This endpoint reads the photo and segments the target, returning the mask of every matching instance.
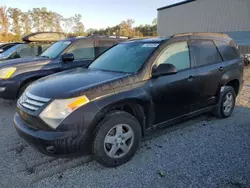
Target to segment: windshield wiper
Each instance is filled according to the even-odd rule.
[[[50,58],[49,56],[48,56],[41,56],[39,57]]]

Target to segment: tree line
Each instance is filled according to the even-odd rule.
[[[81,14],[75,14],[74,16],[66,18],[56,12],[48,10],[46,7],[38,8],[34,8],[25,12],[24,12],[17,8],[5,7],[1,6],[0,9],[0,41],[4,42],[17,41],[21,41],[22,37],[33,32],[40,32],[44,31],[57,32],[63,32],[71,36],[78,36],[101,35],[115,35],[131,37],[138,36],[152,36],[156,35],[157,29],[157,25],[155,18],[151,24],[142,25],[134,27],[134,19],[128,19],[123,21],[119,24],[115,26],[102,29],[95,29],[91,28],[86,31],[83,23]]]
[[[114,35],[130,37],[135,37],[152,36],[156,36],[157,34],[157,19],[154,19],[152,23],[153,24],[148,24],[136,26],[134,27],[133,25],[135,21],[132,19],[128,19],[124,21],[123,21],[119,24],[113,27],[108,27],[104,29],[94,29],[90,28],[85,32],[89,35],[103,35],[101,34],[108,35]]]

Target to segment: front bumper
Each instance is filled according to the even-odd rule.
[[[14,124],[17,131],[19,135],[35,148],[42,153],[52,156],[63,157],[76,156],[85,154],[89,153],[89,146],[85,136],[82,132],[81,136],[77,137],[77,132],[72,130],[73,131],[43,131],[34,129],[30,127],[27,123],[22,120],[20,116],[16,113],[14,117]]]
[[[8,80],[0,79],[0,98],[7,99],[12,99],[10,100],[16,99],[19,87],[20,86],[19,83],[14,80]]]

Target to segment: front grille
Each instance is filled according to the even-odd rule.
[[[44,105],[51,100],[49,98],[45,98],[37,96],[34,95],[28,92],[26,92],[20,97],[19,102],[19,104],[24,108],[30,111],[33,111],[34,112],[38,110]]]

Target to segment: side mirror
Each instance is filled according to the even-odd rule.
[[[4,52],[3,51],[3,49],[0,49],[0,53]]]
[[[70,62],[74,61],[74,55],[71,53],[65,53],[67,54],[63,54],[62,57],[62,61],[65,62]]]
[[[157,77],[161,76],[166,75],[176,74],[177,72],[177,71],[176,67],[172,64],[163,64],[165,63],[161,64],[155,69],[153,69],[152,73],[152,77]]]

